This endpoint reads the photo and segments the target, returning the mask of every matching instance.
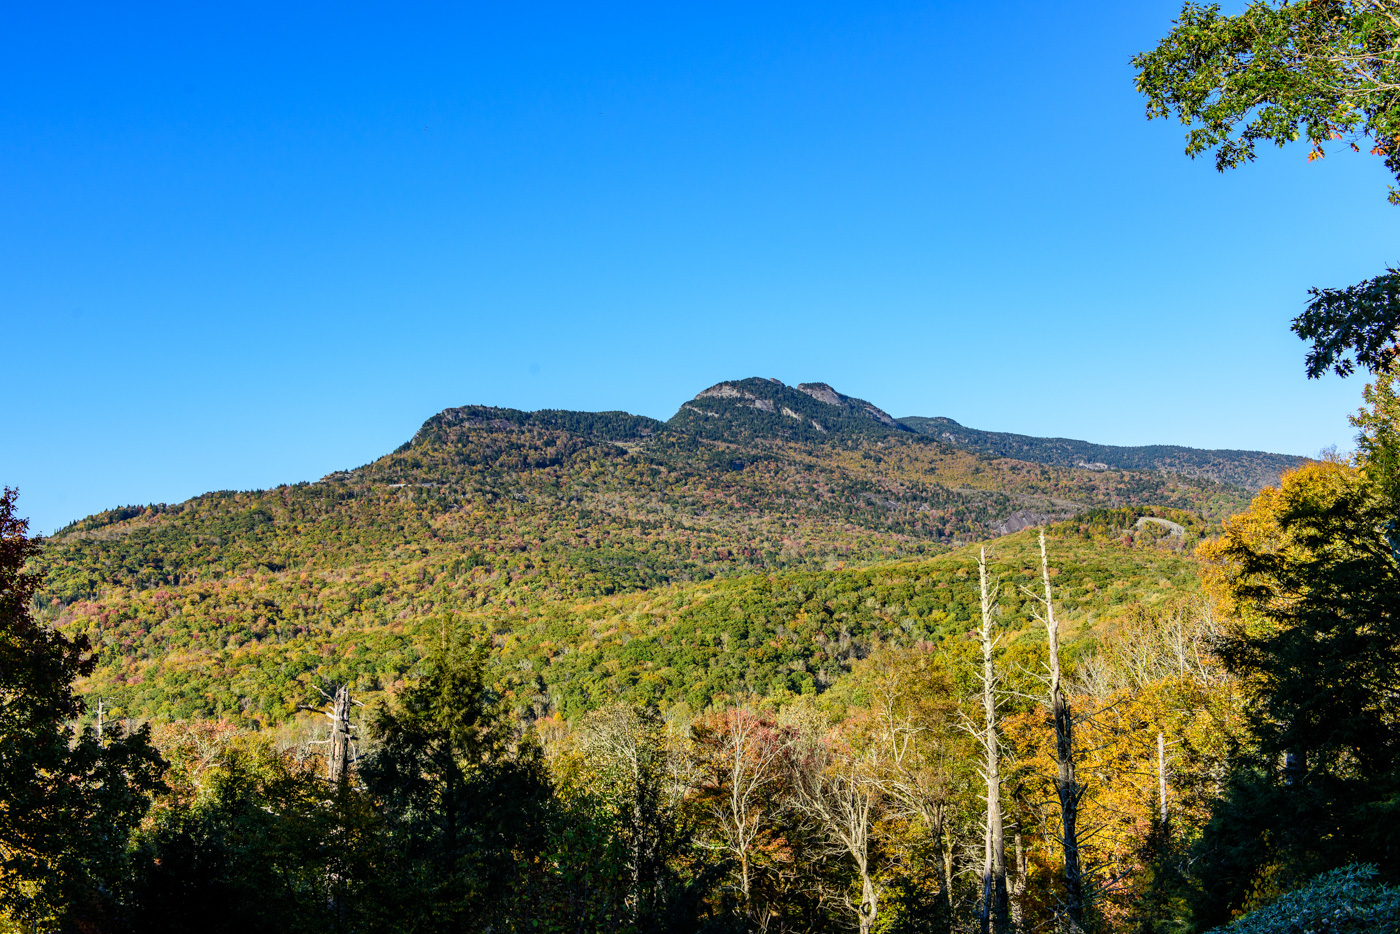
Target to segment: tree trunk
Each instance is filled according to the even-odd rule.
[[[1285,784],[1291,786],[1300,782],[1306,770],[1306,758],[1304,754],[1298,751],[1290,749],[1284,752],[1284,770]]]
[[[333,700],[333,709],[331,715],[331,730],[328,761],[328,779],[333,783],[340,783],[347,775],[347,768],[350,758],[350,747],[351,731],[349,715],[351,701],[348,686],[342,685],[336,690]]]
[[[982,627],[979,632],[983,657],[982,680],[982,699],[984,719],[981,735],[984,751],[984,772],[986,780],[986,814],[981,921],[982,934],[989,934],[993,918],[998,932],[1005,932],[1009,927],[1003,818],[1001,806],[998,723],[996,692],[997,681],[993,657],[992,618],[995,597],[988,585],[985,548],[979,552],[978,562]]]
[[[949,825],[945,830],[942,849],[943,877],[943,886],[946,896],[950,919],[952,915],[953,901],[954,849],[953,830]]]
[[[1061,847],[1063,852],[1065,883],[1064,910],[1071,932],[1082,931],[1085,911],[1084,884],[1080,860],[1077,824],[1079,804],[1083,791],[1076,778],[1073,739],[1073,719],[1070,705],[1062,690],[1059,658],[1058,629],[1053,610],[1053,601],[1044,531],[1039,536],[1044,588],[1050,674],[1050,703],[1056,737],[1057,793],[1061,807],[1062,825]]]
[[[862,868],[862,901],[858,914],[860,934],[868,934],[872,929],[877,916],[877,910],[878,894],[867,871]]]
[[[1165,844],[1168,831],[1167,780],[1165,758],[1165,742],[1164,735],[1160,730],[1157,738],[1158,758],[1158,771],[1160,814],[1160,821],[1163,838]]]
[[[1023,927],[1025,918],[1025,897],[1027,885],[1027,862],[1020,819],[1019,815],[1012,820],[1016,871],[1011,894],[1011,912],[1013,929],[1020,931]]]

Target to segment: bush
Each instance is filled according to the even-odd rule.
[[[1247,914],[1226,926],[1214,929],[1210,934],[1391,934],[1400,930],[1400,888],[1371,882],[1378,872],[1371,864],[1354,864],[1318,876],[1303,887],[1284,895],[1270,905]]]

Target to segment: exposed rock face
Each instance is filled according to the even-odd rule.
[[[713,398],[744,398],[753,399],[758,398],[752,394],[739,389],[731,383],[721,383],[702,391],[696,395],[694,399]]]
[[[702,391],[683,406],[669,424],[680,430],[697,431],[708,437],[725,440],[764,435],[813,441],[837,435],[868,436],[912,432],[881,409],[864,400],[842,394],[826,383],[806,383],[791,388],[777,379],[752,377],[718,383]]]
[[[1154,524],[1166,529],[1168,533],[1177,538],[1184,538],[1186,534],[1186,529],[1181,525],[1177,523],[1163,518],[1147,516],[1139,517],[1134,526],[1135,530],[1141,530],[1146,524]]]
[[[999,535],[1006,535],[1065,518],[1071,511],[1061,514],[1042,513],[1027,509],[1022,509],[1016,511],[1000,522],[992,525],[992,529]]]
[[[827,384],[823,383],[804,383],[797,386],[798,390],[824,403],[835,405],[841,404],[843,397]]]
[[[895,419],[887,413],[868,402],[841,394],[825,383],[804,383],[797,386],[797,390],[804,393],[821,402],[862,412],[884,424],[893,427],[897,424]]]

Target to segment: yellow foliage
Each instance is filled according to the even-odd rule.
[[[1279,605],[1298,599],[1299,595],[1274,591],[1262,600],[1251,589],[1270,582],[1244,572],[1243,560],[1247,555],[1269,554],[1300,561],[1309,557],[1305,548],[1280,523],[1280,516],[1303,508],[1324,509],[1351,493],[1363,479],[1360,471],[1351,465],[1338,462],[1319,462],[1282,474],[1279,487],[1262,490],[1247,510],[1225,521],[1223,535],[1201,545],[1196,553],[1205,560],[1202,578],[1204,588],[1222,615],[1252,629],[1265,624],[1258,611],[1266,604]]]

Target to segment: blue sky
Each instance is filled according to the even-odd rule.
[[[210,489],[267,487],[365,463],[403,442],[428,415],[454,404],[625,410],[663,418],[714,381],[753,375],[829,383],[899,415],[946,415],[971,426],[1122,444],[1168,443],[1309,453],[1350,440],[1345,415],[1359,404],[1361,380],[1304,380],[1303,346],[1286,328],[1311,285],[1348,285],[1395,262],[1400,208],[1388,207],[1379,160],[1341,154],[1309,165],[1301,148],[1264,151],[1256,165],[1225,175],[1183,156],[1180,126],[1145,121],[1127,60],[1166,33],[1176,2],[707,4],[284,5],[28,4],[9,7],[0,63],[0,306],[10,392],[0,412],[0,482],[17,486],[37,532],[116,504],[179,500]]]

